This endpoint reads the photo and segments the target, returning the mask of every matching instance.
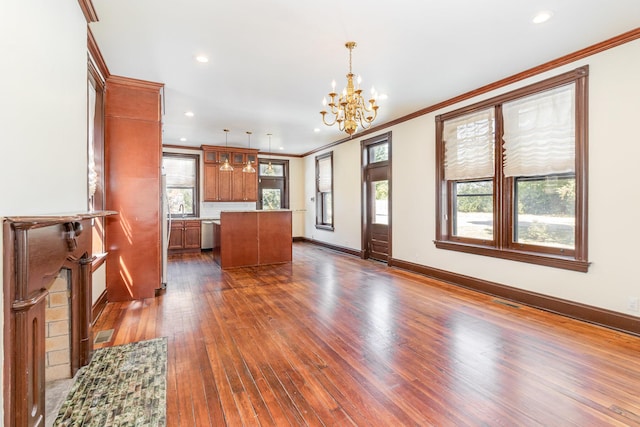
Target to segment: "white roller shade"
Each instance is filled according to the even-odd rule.
[[[445,147],[445,180],[455,180],[494,177],[494,143],[495,139],[494,108],[489,109],[448,120],[444,123],[443,136]]]
[[[95,120],[95,114],[97,98],[96,94],[96,90],[91,81],[89,79],[88,92],[88,114],[87,118],[88,120],[87,124],[88,138],[88,182],[89,198],[93,197],[97,188],[98,179],[95,162],[94,142]]]
[[[332,182],[331,157],[326,157],[318,160],[318,192],[331,192]]]
[[[504,168],[505,176],[536,176],[560,173],[575,172],[575,85],[571,84],[503,104],[504,132]]]
[[[191,158],[164,156],[163,159],[163,167],[166,174],[168,187],[195,187],[196,183],[196,171],[197,167],[196,160]]]

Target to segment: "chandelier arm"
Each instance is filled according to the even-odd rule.
[[[332,126],[336,123],[337,119],[337,114],[335,117],[333,121],[331,122],[327,122],[326,117],[325,119],[326,113],[327,112],[321,112],[323,123],[328,126]]]

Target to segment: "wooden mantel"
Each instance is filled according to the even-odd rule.
[[[48,290],[61,269],[69,269],[71,279],[71,375],[88,362],[92,352],[91,329],[91,263],[93,259],[92,246],[91,219],[116,214],[112,211],[100,211],[46,216],[17,216],[5,218],[3,226],[4,308],[4,426],[38,426],[44,424],[45,390],[44,366],[45,302]]]

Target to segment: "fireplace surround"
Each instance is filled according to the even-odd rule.
[[[66,270],[69,280],[70,305],[70,365],[72,377],[82,365],[89,363],[92,351],[91,330],[91,273],[93,257],[91,250],[91,218],[113,214],[115,212],[102,211],[81,214],[33,217],[6,217],[3,225],[4,269],[4,387],[5,391],[4,410],[4,426],[44,426],[45,392],[45,306],[49,290],[62,269]]]

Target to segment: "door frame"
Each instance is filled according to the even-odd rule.
[[[362,196],[361,205],[361,258],[366,259],[370,258],[370,251],[368,245],[369,226],[367,218],[369,214],[368,210],[367,195],[367,181],[366,177],[369,164],[368,153],[368,147],[379,144],[384,142],[388,143],[388,160],[384,162],[378,162],[377,166],[387,162],[388,172],[388,181],[389,185],[388,194],[388,199],[389,203],[388,210],[388,248],[387,265],[392,258],[392,184],[392,132],[390,131],[361,141],[361,191]]]

